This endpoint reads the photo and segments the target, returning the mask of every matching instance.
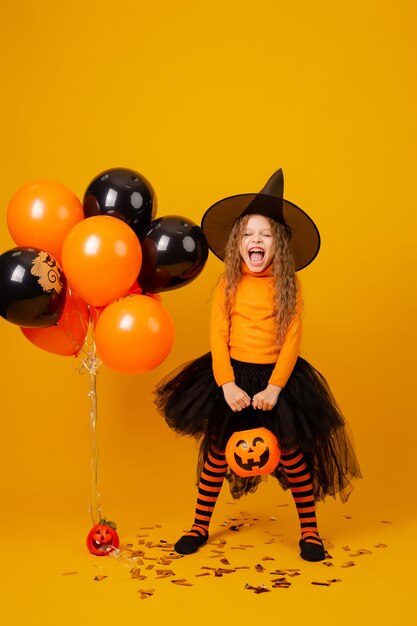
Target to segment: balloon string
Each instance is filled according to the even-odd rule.
[[[90,514],[94,525],[98,524],[102,518],[100,493],[98,485],[98,456],[97,433],[97,385],[96,378],[101,362],[97,355],[95,343],[93,335],[91,349],[87,352],[83,351],[85,356],[82,360],[82,364],[85,369],[89,371],[90,377],[90,385],[88,395],[90,399],[90,431],[91,453],[90,476]]]

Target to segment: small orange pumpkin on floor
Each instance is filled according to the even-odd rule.
[[[108,554],[119,547],[119,538],[116,529],[117,527],[115,523],[101,518],[100,522],[93,527],[88,534],[86,544],[89,551],[93,554],[99,556],[104,556]]]
[[[273,433],[264,427],[260,427],[244,431],[236,431],[230,438],[226,446],[225,454],[229,467],[238,475],[244,477],[248,477],[271,473],[278,465],[280,458],[280,450],[277,439]]]

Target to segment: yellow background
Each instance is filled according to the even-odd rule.
[[[208,205],[229,194],[257,192],[276,168],[285,170],[285,197],[309,212],[321,231],[322,247],[316,262],[300,273],[305,298],[304,355],[326,376],[351,425],[364,474],[346,508],[331,501],[319,506],[321,532],[337,546],[366,547],[385,540],[388,550],[362,558],[355,569],[337,571],[343,582],[330,588],[311,587],[308,577],[322,575],[323,566],[302,564],[306,585],[256,596],[232,579],[199,579],[191,589],[160,584],[154,597],[142,602],[124,565],[89,556],[83,545],[89,528],[90,461],[88,376],[78,374],[79,359],[54,356],[31,346],[16,327],[0,319],[1,364],[0,377],[1,419],[0,467],[2,514],[2,611],[10,611],[6,624],[163,623],[181,618],[186,623],[206,622],[211,611],[219,625],[228,621],[238,604],[245,619],[259,611],[261,605],[287,619],[302,605],[310,623],[332,623],[341,612],[359,624],[413,623],[415,604],[410,592],[415,583],[415,487],[416,274],[415,267],[416,197],[416,4],[410,0],[351,1],[347,3],[270,0],[110,2],[23,2],[2,4],[0,50],[2,61],[0,227],[0,252],[15,246],[6,228],[8,200],[21,185],[41,177],[65,182],[81,199],[90,180],[109,167],[129,167],[142,173],[152,182],[158,197],[158,216],[178,214],[199,222]],[[123,375],[102,367],[98,376],[100,483],[103,513],[117,521],[122,541],[134,537],[140,527],[161,523],[165,540],[174,541],[193,518],[195,443],[174,436],[151,404],[154,384],[174,367],[208,350],[209,297],[223,264],[211,256],[202,274],[192,284],[162,296],[176,326],[173,352],[158,369],[140,376]],[[235,505],[234,511],[249,510],[267,524],[278,503],[292,501],[270,481],[256,495]],[[300,566],[295,542],[299,534],[293,509],[282,520],[285,557]],[[209,547],[180,562],[182,568],[208,563]],[[223,492],[213,523],[219,524],[231,498]],[[115,566],[103,582],[92,582],[93,574]],[[63,578],[68,569],[81,574]]]

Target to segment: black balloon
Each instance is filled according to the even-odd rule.
[[[85,193],[83,202],[84,214],[86,218],[98,215],[107,215],[121,219],[126,222],[139,237],[143,230],[155,217],[157,204],[155,192],[149,181],[141,174],[133,170],[122,168],[114,168],[105,171],[96,176],[90,183]]]
[[[145,292],[156,293],[171,290],[184,286],[196,278],[203,268],[208,256],[208,245],[204,234],[201,228],[187,218],[179,216],[168,216],[156,219],[144,230],[140,238],[142,250],[142,264],[138,280],[139,285]]]
[[[65,304],[66,292],[66,280],[61,268],[53,257],[46,252],[37,248],[23,247],[18,247],[5,252],[0,257],[0,315],[10,322],[22,327],[47,327],[56,323],[60,318]]]

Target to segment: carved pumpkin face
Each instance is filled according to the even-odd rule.
[[[116,531],[116,527],[114,523],[103,520],[100,520],[100,523],[95,525],[90,531],[87,537],[87,547],[92,554],[99,556],[107,555],[119,546],[119,538]]]
[[[280,456],[280,451],[276,437],[272,432],[265,428],[261,427],[250,430],[235,432],[230,438],[226,446],[226,457],[229,467],[239,476],[247,477],[270,473],[275,469],[279,462]]]

